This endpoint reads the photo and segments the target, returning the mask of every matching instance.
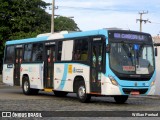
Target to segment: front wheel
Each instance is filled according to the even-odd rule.
[[[118,96],[114,96],[114,101],[115,99],[116,103],[121,104],[125,103],[127,101],[128,97],[127,95],[116,95]]]
[[[22,88],[24,94],[27,95],[34,95],[38,94],[39,90],[38,89],[34,89],[30,88],[30,84],[29,79],[28,77],[23,77]]]
[[[91,95],[87,94],[86,95],[86,90],[84,82],[80,81],[82,82],[78,82],[77,92],[77,96],[80,101],[80,102],[85,103],[90,101],[91,97]]]

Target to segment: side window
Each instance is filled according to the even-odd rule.
[[[6,54],[5,58],[5,62],[10,63],[14,63],[14,59],[15,53],[14,46],[8,46],[6,49],[6,52],[5,56]]]
[[[33,44],[33,48],[32,59],[33,62],[39,62],[43,60],[43,44],[41,43],[37,43],[39,44]]]
[[[31,58],[32,48],[32,44],[28,44],[24,46],[24,62],[31,62]]]
[[[84,61],[88,60],[88,39],[77,39],[76,41],[75,39],[74,45],[73,56],[73,60],[79,60]]]
[[[62,41],[59,41],[58,44],[58,49],[57,60],[60,61],[61,61],[62,49]]]
[[[145,47],[144,47],[143,51],[142,55],[143,53],[142,59],[143,59],[147,60],[153,67],[153,62],[154,64],[153,59],[153,52],[152,47],[148,46],[147,46]]]

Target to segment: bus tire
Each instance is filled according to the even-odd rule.
[[[79,81],[77,87],[77,93],[76,91],[77,95],[77,96],[80,102],[85,103],[90,102],[91,96],[92,95],[86,94],[86,89],[84,81]]]
[[[54,91],[55,96],[60,97],[65,97],[68,93],[69,92],[59,91]]]
[[[29,78],[27,77],[23,77],[22,85],[23,93],[26,95],[34,95],[38,94],[39,90],[37,89],[31,89],[30,86]]]
[[[116,103],[121,104],[125,103],[127,101],[128,97],[128,95],[116,95],[118,96],[114,96],[114,101],[115,99]]]

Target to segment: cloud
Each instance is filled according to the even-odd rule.
[[[55,0],[56,2],[56,6],[60,6],[59,9],[55,10],[55,14],[66,16],[74,16],[75,21],[78,25],[81,30],[89,30],[102,28],[115,27],[134,30],[139,31],[139,22],[136,23],[136,19],[139,19],[140,15],[137,13],[144,10],[145,11],[149,10],[149,13],[143,15],[143,19],[149,19],[150,21],[159,22],[160,20],[159,13],[160,15],[159,7],[160,9],[160,1],[156,0],[122,0],[124,1],[116,0]],[[160,29],[159,31],[160,24],[146,23],[145,25],[143,22],[142,27],[143,25],[143,31],[148,33],[155,34],[159,33]],[[46,0],[44,1],[48,1],[50,0]]]
[[[127,29],[137,30],[136,20],[134,19],[136,19],[136,15],[132,14],[114,13],[116,14],[107,14],[96,16],[93,14],[91,14],[87,17],[83,19],[79,20],[75,18],[75,21],[78,21],[76,22],[82,26],[79,27],[83,30],[89,30],[96,29],[105,28],[116,27],[120,28]]]
[[[96,7],[100,6],[100,7],[105,5],[106,6],[113,6],[113,2],[109,0],[110,1],[98,0],[98,2],[94,0],[86,0],[88,1],[84,0],[78,0],[80,1],[74,0],[64,0],[62,1],[58,1],[57,0],[56,5],[65,6],[71,6],[71,5],[75,7],[87,7],[91,8],[92,7]]]

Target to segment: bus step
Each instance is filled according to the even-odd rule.
[[[44,91],[47,92],[53,92],[53,89],[51,88],[45,88]]]

